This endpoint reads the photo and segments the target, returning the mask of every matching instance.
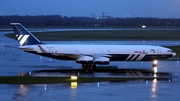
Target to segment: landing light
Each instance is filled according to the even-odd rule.
[[[157,60],[154,60],[152,65],[153,69],[155,67],[157,67]]]
[[[154,60],[153,63],[155,66],[157,64],[157,60]]]
[[[156,72],[157,74],[157,67],[155,67],[153,69],[155,74]]]
[[[142,28],[146,28],[145,24],[144,26],[143,24]]]

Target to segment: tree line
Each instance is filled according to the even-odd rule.
[[[117,17],[104,16],[97,18],[99,17],[78,17],[72,16],[70,17],[58,15],[42,15],[32,16],[28,15],[24,16],[14,15],[10,15],[12,16],[0,16],[0,26],[9,26],[10,23],[22,23],[23,25],[30,26],[76,26],[95,27],[140,27],[144,25],[144,26],[153,27],[179,27],[180,25],[180,19],[178,18],[166,18],[148,17],[140,17],[128,18],[130,17],[125,18]]]

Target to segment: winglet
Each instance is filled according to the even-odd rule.
[[[44,43],[41,42],[32,34],[22,25],[19,23],[10,23],[14,31],[19,42],[21,46],[27,45],[42,44]]]

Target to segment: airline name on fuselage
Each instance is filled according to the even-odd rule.
[[[134,51],[134,53],[146,54],[148,54],[148,51],[147,53],[144,49],[143,51]]]

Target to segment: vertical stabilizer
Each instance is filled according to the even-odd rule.
[[[19,23],[11,23],[11,25],[16,35],[17,39],[19,42],[21,46],[28,45],[43,44],[42,42],[41,42],[32,34],[22,25]]]

